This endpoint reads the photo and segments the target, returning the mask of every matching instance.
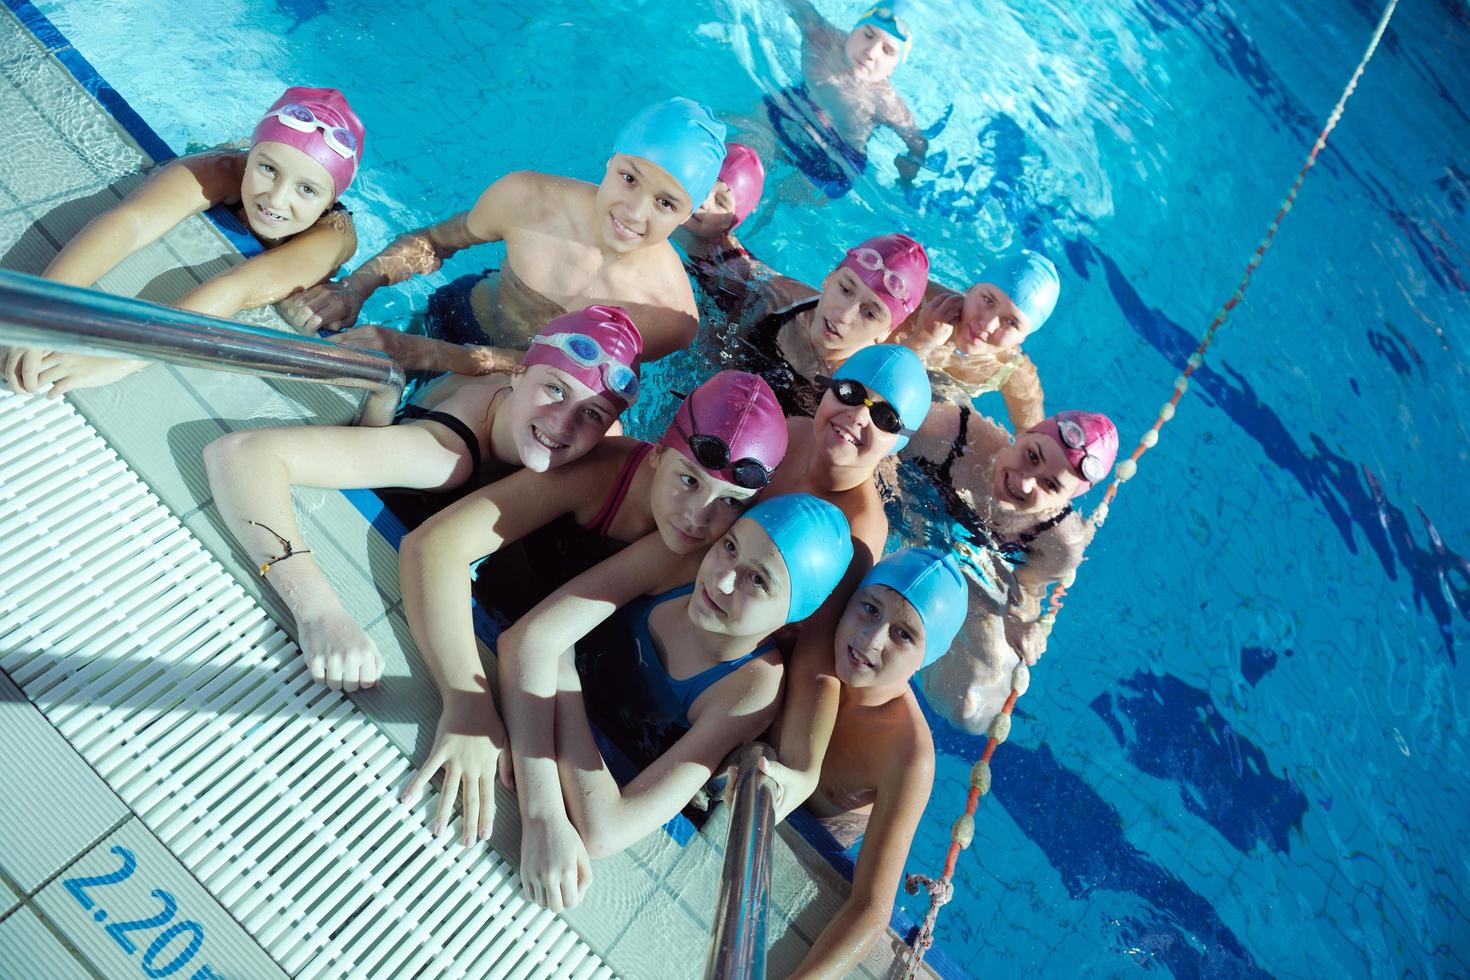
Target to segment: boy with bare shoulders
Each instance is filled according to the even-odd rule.
[[[724,128],[702,105],[676,97],[643,109],[619,132],[601,184],[527,171],[511,173],[493,183],[470,210],[405,235],[344,279],[305,291],[285,307],[287,318],[302,328],[346,328],[354,324],[366,299],[378,288],[437,270],[447,257],[476,244],[504,240],[507,252],[498,280],[467,276],[448,285],[430,303],[429,339],[367,326],[344,336],[342,341],[387,350],[408,369],[483,374],[512,367],[539,325],[567,310],[593,304],[614,304],[627,309],[643,331],[646,359],[656,360],[690,344],[699,325],[693,294],[679,258],[667,238],[709,195],[725,157]]]

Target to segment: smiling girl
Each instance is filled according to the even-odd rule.
[[[250,151],[218,150],[181,158],[165,165],[115,207],[97,216],[62,249],[43,274],[47,279],[88,287],[126,258],[155,241],[185,219],[217,205],[229,207],[267,249],[188,292],[175,304],[179,308],[221,317],[273,303],[331,276],[356,250],[356,237],[350,213],[343,208],[339,199],[355,177],[361,158],[365,130],[343,95],[335,89],[289,87],[255,126]],[[6,350],[3,380],[16,392],[34,393],[49,383],[54,398],[69,390],[105,385],[140,370],[146,362],[102,358],[36,349]]]
[[[885,341],[896,326],[904,321],[922,302],[928,280],[929,261],[922,245],[906,235],[894,233],[871,238],[852,249],[823,281],[821,292],[793,279],[779,277],[761,285],[761,305],[768,310],[748,330],[736,336],[730,355],[735,366],[761,374],[770,382],[788,415],[812,416],[824,390],[816,378],[833,375],[854,354]]]

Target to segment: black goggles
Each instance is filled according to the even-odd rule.
[[[818,383],[830,389],[842,404],[853,407],[864,405],[868,406],[870,419],[877,428],[889,434],[902,435],[913,435],[913,430],[905,428],[897,411],[891,404],[885,401],[875,401],[870,397],[867,389],[859,382],[849,379],[834,379],[819,375],[816,379]]]
[[[677,413],[675,419],[676,429],[685,440],[697,463],[705,469],[713,472],[729,469],[734,484],[744,489],[759,490],[765,488],[774,474],[758,460],[748,457],[731,462],[729,445],[720,437],[701,434],[696,431],[686,433],[678,423]],[[690,393],[688,397],[690,426],[694,427],[695,411]]]

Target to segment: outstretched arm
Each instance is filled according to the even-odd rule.
[[[176,303],[179,308],[221,317],[230,317],[239,312],[272,304],[301,289],[318,284],[332,274],[356,250],[356,235],[350,218],[343,214],[340,219],[322,221],[277,247],[251,258],[190,291]]]
[[[502,703],[510,741],[522,823],[521,875],[524,889],[532,899],[556,912],[579,903],[590,878],[585,851],[567,815],[556,762],[555,715],[559,658],[622,605],[661,586],[670,575],[670,554],[657,533],[650,534],[557,590],[502,635],[499,642],[499,671]]]
[[[298,642],[316,680],[349,691],[375,684],[382,672],[382,657],[344,608],[316,561],[296,521],[289,488],[294,485],[334,488],[401,486],[434,489],[457,484],[468,477],[471,465],[467,449],[453,433],[439,424],[412,424],[382,428],[298,427],[239,431],[207,445],[203,458],[219,514],[256,569],[268,564],[264,577],[282,599],[296,622]],[[291,558],[283,560],[286,549],[280,539],[290,543]]]
[[[782,0],[785,6],[803,35],[804,39],[810,39],[815,35],[819,35],[834,30],[829,23],[809,0]]]
[[[911,758],[889,772],[879,790],[858,857],[850,897],[829,922],[792,978],[843,978],[853,972],[888,923],[914,833],[927,804],[932,786],[934,761],[932,745],[926,736]]]
[[[303,330],[342,329],[354,325],[367,298],[379,288],[438,270],[446,259],[463,249],[482,243],[501,240],[527,194],[527,174],[513,173],[494,182],[471,208],[432,225],[399,235],[388,247],[341,280],[316,286],[283,303],[281,313],[296,327]]]

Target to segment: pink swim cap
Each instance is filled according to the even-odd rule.
[[[758,153],[748,146],[729,141],[726,145],[726,156],[717,178],[728,185],[734,198],[734,210],[735,218],[731,228],[737,227],[757,206],[762,195],[765,177],[765,170]]]
[[[565,372],[597,393],[610,399],[620,413],[638,399],[638,375],[643,347],[642,335],[625,310],[619,307],[595,305],[556,317],[536,334],[522,362],[523,367],[545,364]]]
[[[1070,465],[1081,480],[1072,497],[1080,496],[1106,477],[1115,462],[1119,445],[1119,437],[1114,423],[1104,414],[1083,411],[1064,411],[1055,414],[1032,427],[1029,431],[1049,436],[1060,445]]]
[[[922,303],[928,280],[929,262],[923,246],[906,235],[894,233],[871,238],[849,252],[837,268],[848,267],[885,302],[892,314],[892,327],[896,328]]]
[[[777,398],[765,380],[755,374],[728,370],[717,373],[684,399],[660,441],[662,445],[679,451],[719,479],[750,489],[760,489],[766,482],[750,479],[738,463],[753,460],[766,470],[766,480],[782,460],[786,451],[788,438],[785,418]],[[691,440],[698,442],[701,438],[716,440],[724,444],[725,452],[720,454],[702,443],[698,452],[691,445]]]
[[[292,86],[272,105],[256,126],[251,139],[251,148],[263,141],[278,142],[300,150],[322,165],[333,179],[335,196],[339,198],[355,178],[362,153],[365,133],[363,125],[343,94],[336,89]]]

